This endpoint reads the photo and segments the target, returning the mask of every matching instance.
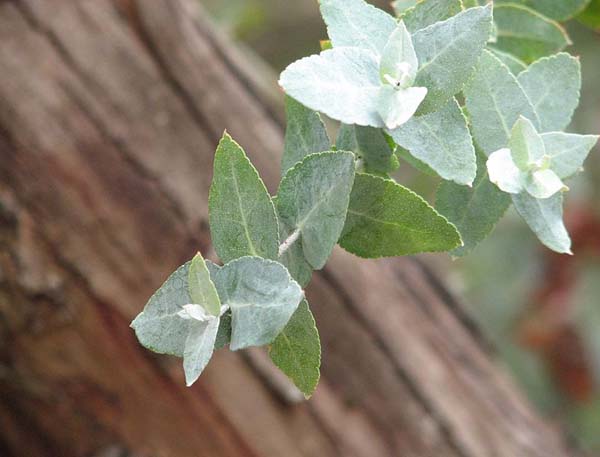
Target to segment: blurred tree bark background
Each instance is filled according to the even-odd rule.
[[[169,273],[199,250],[211,254],[206,205],[215,146],[225,127],[248,151],[272,193],[276,190],[283,133],[280,94],[214,29],[193,0],[0,0],[0,455],[4,457],[152,456],[156,457],[437,456],[467,457],[570,456],[559,429],[541,420],[494,362],[494,354],[460,305],[421,260],[362,261],[338,250],[324,271],[316,274],[308,292],[321,334],[324,348],[322,382],[309,402],[299,402],[287,383],[270,367],[262,350],[235,353],[219,351],[198,383],[186,389],[179,361],[151,354],[138,344],[128,324]]]

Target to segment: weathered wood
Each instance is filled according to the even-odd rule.
[[[324,349],[322,382],[311,402],[291,404],[264,379],[251,357],[220,350],[198,384],[185,389],[179,362],[153,355],[139,346],[127,324],[169,272],[199,249],[210,253],[206,203],[215,145],[225,127],[246,149],[273,192],[277,182],[282,138],[281,109],[234,48],[210,26],[193,0],[23,0],[0,3],[0,456],[49,457],[135,455],[191,457],[401,456],[504,457],[569,455],[559,431],[536,416],[508,378],[494,364],[482,341],[457,303],[421,261],[409,258],[387,261],[363,261],[337,250],[327,268],[316,276],[308,292],[322,336]]]

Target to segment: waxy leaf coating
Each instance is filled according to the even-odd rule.
[[[233,351],[252,346],[259,346],[271,343],[284,328],[304,296],[302,289],[292,278],[284,266],[277,262],[257,257],[242,257],[228,263],[216,272],[214,279],[221,301],[231,309],[232,317],[231,340],[230,347]]]
[[[479,58],[490,36],[492,25],[492,6],[471,8],[442,22],[437,23],[416,32],[412,38],[420,66],[414,86],[428,88],[428,93],[420,109],[422,113],[434,111],[445,105],[453,96],[460,92],[472,74]]]
[[[264,184],[242,149],[229,135],[225,133],[216,151],[214,162],[214,174],[209,197],[209,218],[212,241],[218,255],[224,263],[243,256],[250,255],[273,259],[277,258],[279,242],[277,220],[274,206]]]
[[[389,132],[396,143],[406,149],[416,158],[428,166],[446,180],[452,180],[460,184],[471,185],[476,175],[476,158],[471,136],[467,126],[467,122],[456,100],[452,99],[440,110],[427,115],[415,117],[400,127]]]
[[[357,174],[351,196],[346,224],[339,243],[346,250],[363,258],[392,257],[427,252],[435,252],[451,250],[462,243],[456,228],[430,206],[426,201],[410,190],[390,180],[366,174]]]
[[[565,53],[561,53],[550,57],[543,58],[535,62],[518,75],[518,80],[533,106],[539,117],[540,123],[540,132],[561,131],[567,127],[578,104],[581,86],[581,73],[579,59]]]
[[[354,155],[349,152],[338,152],[315,153],[309,156],[289,170],[281,182],[276,201],[278,214],[288,231],[288,236],[297,231],[301,242],[305,258],[314,269],[321,269],[329,257],[344,226],[350,193],[354,179]]]

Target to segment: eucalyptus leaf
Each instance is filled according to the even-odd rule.
[[[282,176],[295,164],[300,161],[306,156],[310,154],[329,150],[331,145],[325,126],[319,114],[307,108],[292,98],[287,96],[285,103],[287,125],[285,134],[284,149],[281,168]]]
[[[275,340],[271,346],[269,353],[272,360],[279,369],[287,375],[308,399],[316,388],[320,377],[321,349],[319,336],[315,321],[306,300],[303,300],[284,329]]]
[[[543,58],[533,63],[529,68],[518,75],[518,80],[539,116],[542,132],[561,131],[568,126],[579,101],[581,85],[581,72],[579,59],[565,53],[561,53],[550,57]]]
[[[140,343],[154,352],[182,357],[184,352],[185,344],[189,331],[189,322],[182,319],[178,314],[182,309],[184,305],[192,303],[188,286],[189,267],[191,262],[187,262],[176,270],[152,296],[142,311],[131,324]]]
[[[209,218],[212,241],[218,255],[224,263],[242,256],[253,255],[273,259],[277,258],[279,241],[277,220],[273,204],[264,184],[242,149],[226,132],[217,148],[214,161],[214,174],[209,196]]]
[[[556,22],[525,6],[516,4],[497,4],[494,8],[494,19],[497,29],[497,41],[494,46],[501,50],[511,53],[527,63],[532,62],[540,58],[560,51],[571,43],[566,31]]]
[[[233,351],[252,346],[259,346],[271,343],[284,328],[297,308],[304,295],[300,286],[293,280],[284,266],[277,262],[257,257],[242,257],[228,263],[215,273],[215,282],[222,302],[231,308],[232,317],[231,340],[230,347]]]
[[[340,150],[353,151],[363,160],[365,171],[369,173],[383,174],[391,172],[397,169],[399,165],[398,161],[384,134],[380,129],[343,124],[341,125],[336,142],[336,147]]]
[[[305,287],[309,282],[312,276],[313,269],[306,259],[304,253],[302,245],[302,239],[300,238],[290,245],[285,251],[281,253],[278,260],[287,268],[291,276],[299,283],[301,287]],[[286,226],[282,221],[280,224],[281,237],[284,241],[294,230]]]
[[[276,200],[278,213],[290,236],[295,232],[299,234],[298,238],[301,242],[305,258],[315,270],[323,267],[338,239],[344,225],[349,198],[354,178],[354,157],[352,153],[337,151],[309,155],[302,161],[289,170],[281,182]]]
[[[327,26],[328,35],[334,47],[357,47],[369,50],[376,54],[380,54],[397,25],[396,19],[387,13],[361,0],[320,0],[320,7],[322,16]]]
[[[455,248],[462,243],[456,228],[430,206],[426,201],[410,190],[390,180],[366,174],[357,174],[351,196],[346,224],[339,243],[346,250],[361,257],[368,258],[389,257],[414,254],[424,252],[434,252],[447,251]]]
[[[571,241],[562,219],[563,213],[562,209],[563,197],[561,193],[557,193],[553,197],[546,199],[538,199],[526,193],[523,193],[512,196],[513,203],[518,212],[537,236],[542,243],[549,248],[559,253],[572,254],[571,249]]]
[[[448,19],[434,24],[413,34],[412,39],[420,66],[414,86],[428,88],[428,94],[420,109],[421,113],[431,112],[443,106],[456,94],[461,91],[466,82],[472,75],[478,60],[490,36],[492,25],[492,6],[471,8]]]
[[[191,303],[200,305],[209,313],[215,316],[219,316],[221,305],[216,289],[210,277],[209,271],[205,261],[201,254],[198,252],[191,261],[188,276],[188,284]]]
[[[477,156],[478,160],[477,175],[472,187],[461,186],[449,181],[442,182],[437,191],[435,208],[458,228],[464,245],[452,251],[453,256],[464,256],[469,252],[490,233],[509,207],[511,202],[510,196],[500,190],[489,181],[484,159],[479,152]]]
[[[476,159],[472,139],[467,126],[467,122],[456,100],[452,99],[440,110],[430,114],[413,118],[398,128],[388,132],[397,144],[408,150],[414,157],[426,164],[443,178],[447,180],[452,180],[460,184],[471,185],[476,175]]]
[[[541,135],[545,145],[546,152],[551,158],[552,164],[552,168],[561,179],[569,178],[581,170],[584,162],[592,148],[597,144],[599,136],[593,135],[580,135],[557,132],[546,133]]]
[[[488,48],[503,64],[507,66],[514,75],[519,75],[523,71],[527,69],[527,65],[521,60],[515,56],[509,53],[493,48]]]
[[[559,21],[565,21],[576,16],[580,13],[590,4],[590,0],[501,0],[496,3],[513,3],[525,5],[549,18]]]
[[[291,64],[282,72],[279,83],[286,93],[307,107],[347,124],[369,125],[375,127],[383,127],[384,124],[378,112],[377,101],[381,86],[378,55],[366,49],[342,47],[324,51],[320,54],[301,59]]]
[[[463,10],[463,6],[460,0],[423,0],[418,2],[413,6],[402,13],[402,19],[405,23],[408,30],[412,33],[436,23],[447,19],[459,13]]]
[[[516,166],[521,170],[525,171],[529,169],[532,162],[536,162],[542,160],[545,154],[545,148],[544,143],[541,137],[537,132],[534,126],[530,120],[521,115],[512,128],[509,143],[512,158]]]
[[[215,316],[211,316],[207,321],[198,321],[194,319],[190,319],[188,335],[186,339],[183,356],[183,364],[186,381],[186,385],[190,386],[197,380],[212,356],[219,327],[219,318]]]
[[[533,121],[534,125],[539,126],[539,121],[533,107],[516,78],[504,64],[494,55],[488,51],[484,51],[474,75],[464,91],[467,109],[470,119],[473,133],[476,143],[486,155],[503,148],[508,145],[512,127],[519,118],[519,116],[523,116]]]

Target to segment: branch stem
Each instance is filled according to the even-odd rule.
[[[294,243],[298,239],[300,234],[300,230],[299,229],[295,229],[288,237],[279,247],[279,249],[278,256],[281,257]]]

